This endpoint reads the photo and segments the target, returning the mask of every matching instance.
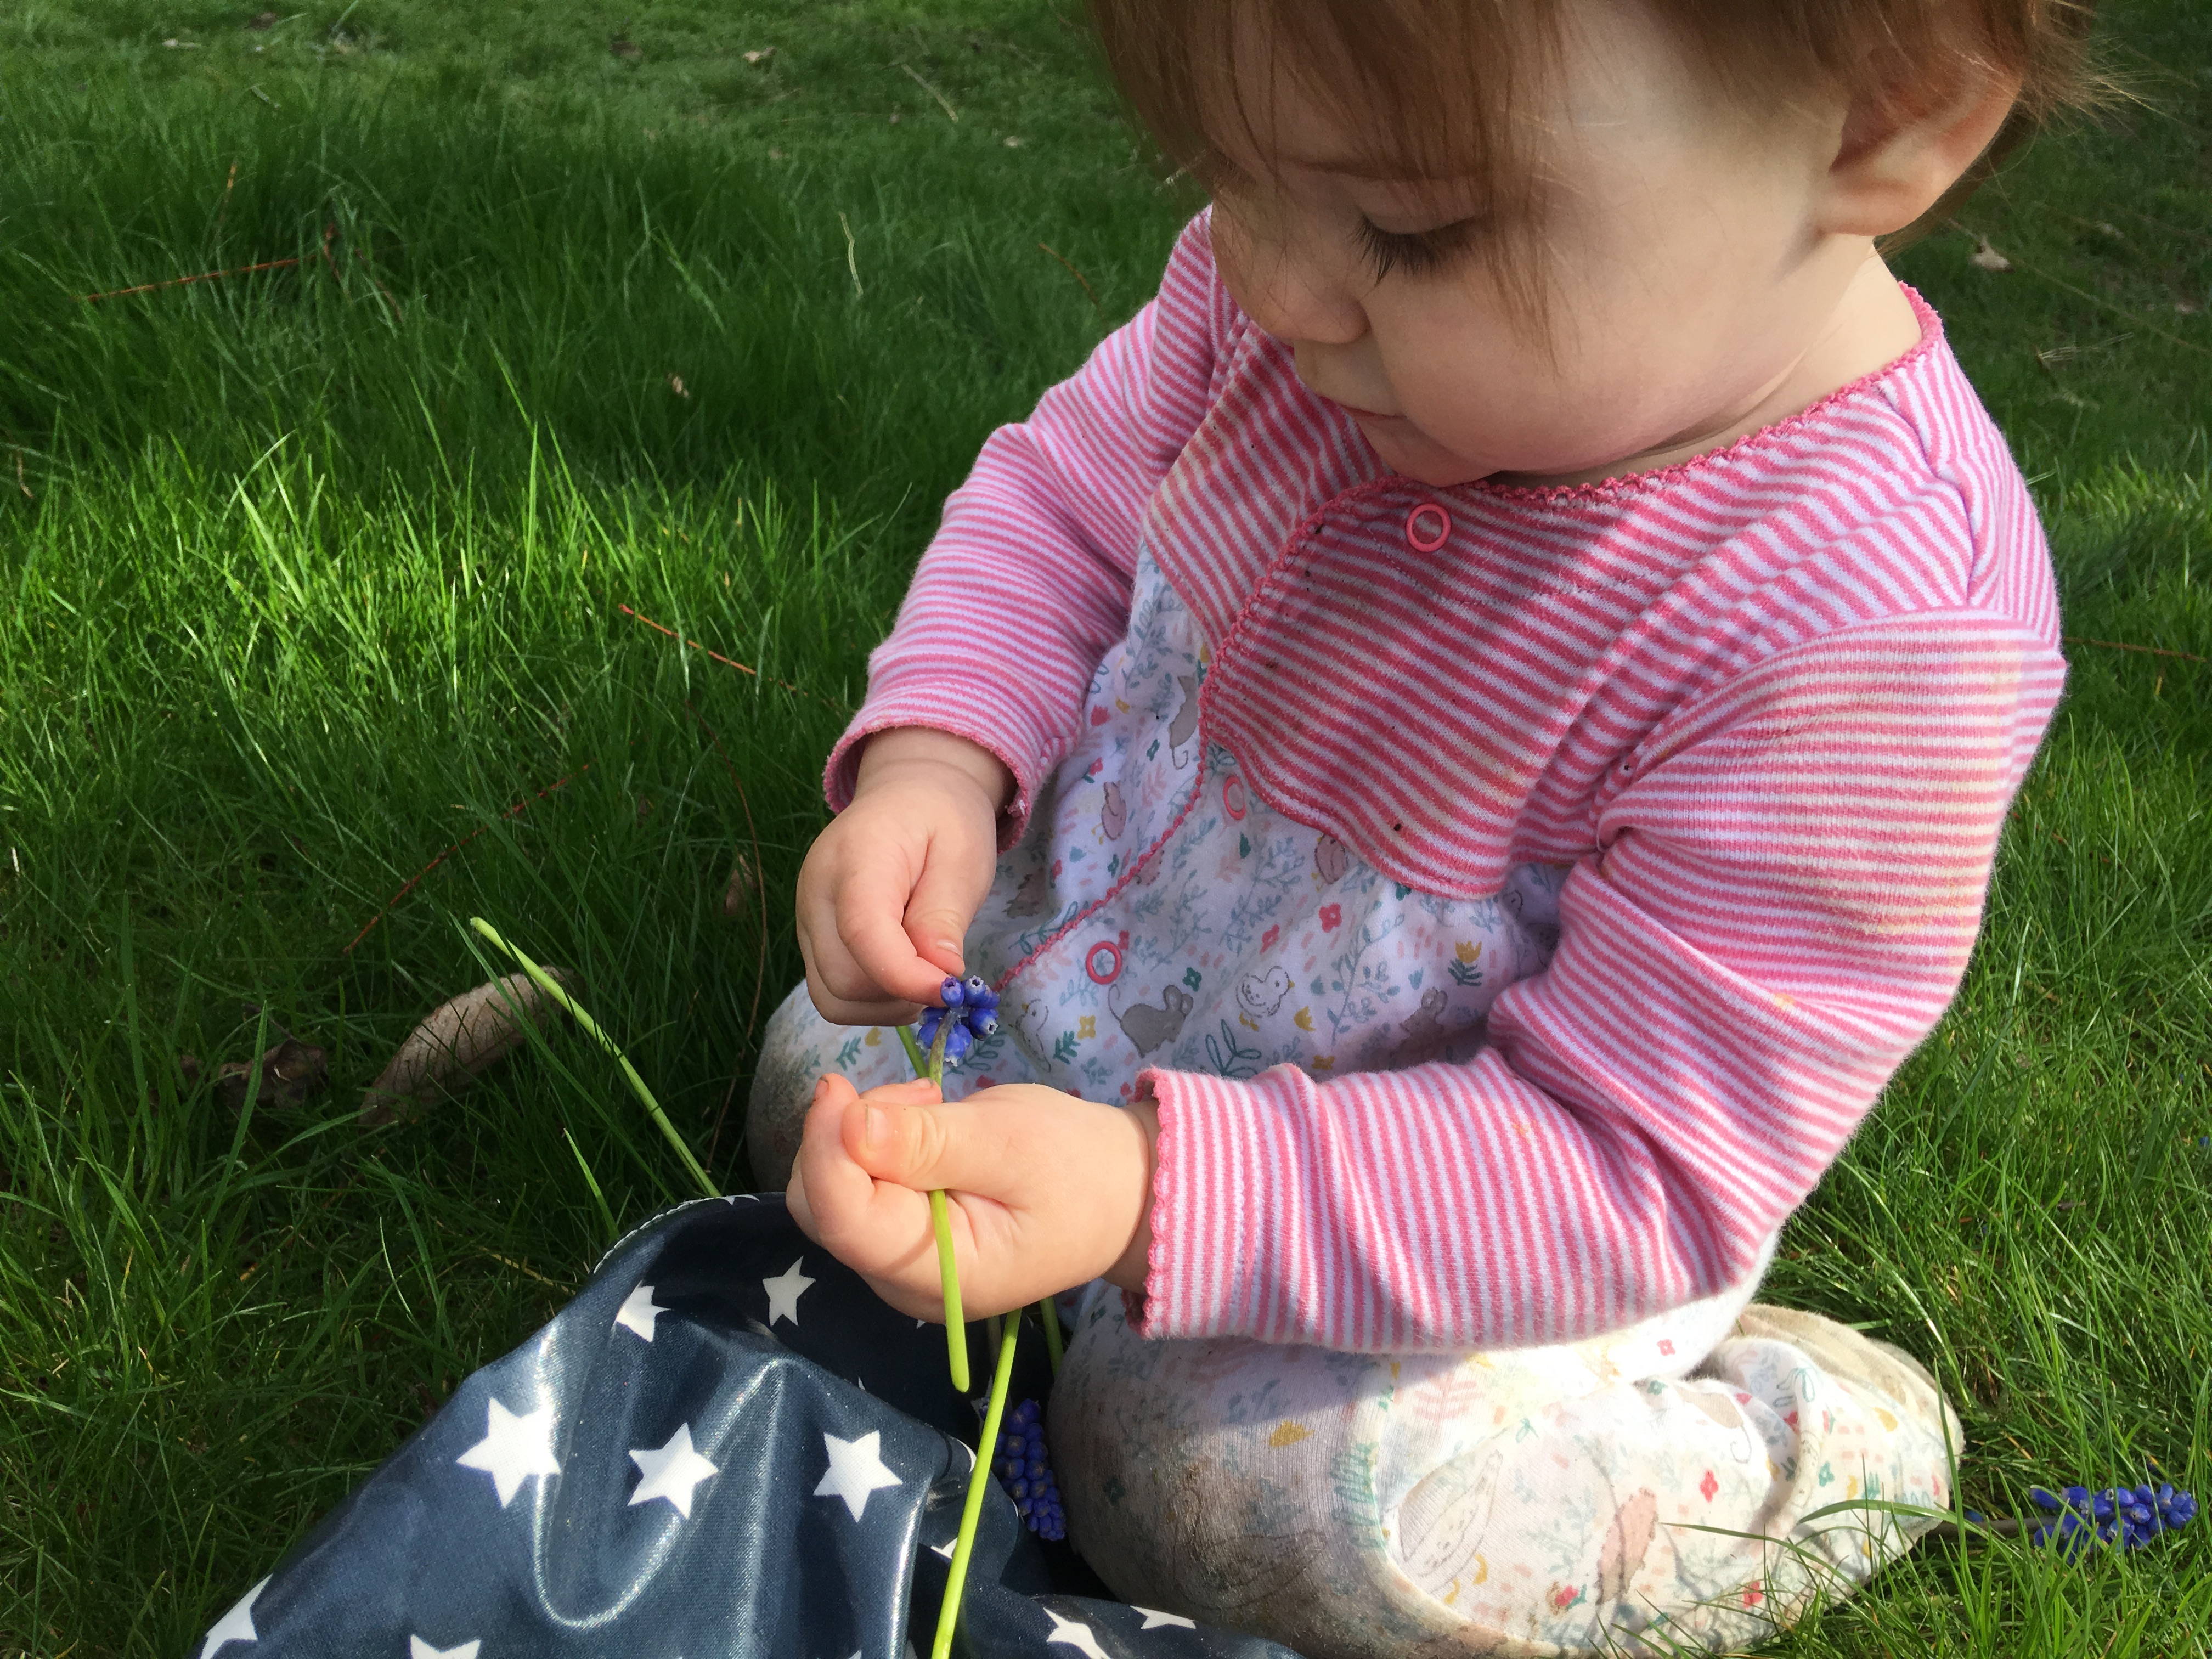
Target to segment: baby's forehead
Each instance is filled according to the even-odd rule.
[[[1219,163],[1243,175],[1319,174],[1387,187],[1497,188],[1559,152],[1734,128],[1744,112],[1730,106],[1713,80],[1691,63],[1678,40],[1640,6],[1614,9],[1604,29],[1579,27],[1571,15],[1559,19],[1554,37],[1458,63],[1448,49],[1391,74],[1322,61],[1290,40],[1270,44],[1252,27],[1241,33],[1231,62],[1193,81],[1194,124]]]

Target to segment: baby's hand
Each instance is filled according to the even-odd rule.
[[[884,1085],[861,1096],[844,1077],[827,1076],[819,1082],[787,1195],[792,1213],[806,1234],[861,1274],[887,1303],[916,1317],[943,1322],[941,1282],[927,1192],[946,1187],[964,1311],[970,1319],[1003,1312],[1102,1276],[1126,1288],[1142,1288],[1150,1245],[1149,1206],[1157,1115],[1148,1103],[1125,1109],[1089,1102],[1037,1085],[1008,1085],[985,1090],[961,1102],[942,1103],[927,1081]]]
[[[811,998],[824,1018],[842,1024],[894,1024],[911,1022],[920,1004],[934,999],[945,976],[964,972],[962,941],[996,869],[998,812],[1012,791],[1012,777],[989,751],[951,734],[919,727],[878,732],[864,746],[854,799],[815,841],[803,865],[797,889],[797,927]]]

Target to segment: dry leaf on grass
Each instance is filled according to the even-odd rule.
[[[325,1050],[289,1036],[264,1052],[258,1061],[262,1084],[256,1097],[256,1109],[291,1109],[301,1105],[327,1085],[329,1073]],[[228,1061],[217,1066],[211,1089],[216,1098],[234,1112],[242,1109],[255,1066],[255,1062]],[[196,1056],[188,1054],[179,1055],[179,1068],[188,1084],[197,1084],[203,1068]]]
[[[442,1097],[457,1092],[527,1039],[514,1010],[541,1028],[554,1005],[524,973],[488,982],[445,1002],[416,1026],[365,1094],[358,1121],[362,1127],[380,1127],[400,1117],[415,1118]],[[560,967],[547,966],[546,975],[572,995],[580,988],[576,977]]]
[[[757,67],[765,64],[774,58],[777,48],[771,46],[767,48],[745,52],[742,55],[747,64]]]
[[[274,11],[264,11],[257,15],[249,21],[246,26],[249,29],[261,31],[271,30],[280,21],[278,14]]]
[[[637,60],[642,57],[641,49],[623,33],[618,33],[610,41],[610,51],[613,55],[629,60]]]
[[[1993,247],[1986,235],[1978,238],[1978,248],[1969,258],[1971,264],[1982,270],[2001,273],[2013,270],[2012,263]]]

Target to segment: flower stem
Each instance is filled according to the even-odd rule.
[[[964,1395],[972,1383],[963,1303],[945,1190],[932,1190],[928,1200],[938,1255],[948,1346],[949,1370],[953,1385]],[[898,1028],[918,1077],[927,1078],[943,1099],[944,1057],[951,1024],[949,1017],[941,1023],[926,1056],[907,1027]]]
[[[942,1188],[931,1191],[928,1200],[938,1252],[948,1343],[948,1358],[951,1382],[965,1396],[971,1382],[963,1303],[950,1221],[947,1194]]]
[[[504,939],[489,922],[479,917],[471,917],[470,924],[472,929],[519,963],[539,991],[563,1009],[614,1058],[632,1090],[683,1163],[703,1196],[713,1199],[721,1194],[666,1115],[653,1095],[616,1042],[537,963]]]
[[[896,1028],[907,1053],[911,1066],[917,1079],[927,1078],[929,1074],[927,1058],[924,1050],[915,1038],[910,1027],[900,1026]]]
[[[1045,1337],[1051,1374],[1056,1377],[1060,1370],[1064,1355],[1063,1339],[1055,1304],[1052,1297],[1048,1296],[1037,1303],[1040,1321]]]
[[[931,1652],[931,1659],[949,1659],[986,1489],[991,1479],[991,1468],[1000,1435],[1021,1323],[1018,1311],[1006,1319],[979,1446],[977,1449]]]

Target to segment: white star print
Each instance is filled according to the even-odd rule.
[[[653,1298],[653,1286],[641,1283],[630,1293],[614,1320],[615,1326],[627,1328],[650,1344],[654,1339],[657,1314],[669,1310],[655,1304]]]
[[[410,1635],[409,1659],[477,1659],[481,1645],[481,1640],[471,1640],[448,1650],[441,1650],[434,1647],[419,1636]]]
[[[1195,1630],[1194,1621],[1186,1617],[1136,1606],[1134,1609],[1145,1615],[1142,1631],[1161,1626],[1171,1626]]]
[[[550,1447],[556,1413],[550,1404],[524,1416],[513,1413],[495,1397],[489,1401],[487,1436],[455,1459],[458,1465],[490,1474],[501,1509],[507,1507],[526,1478],[559,1474],[560,1468]]]
[[[681,1425],[665,1444],[659,1449],[632,1449],[628,1453],[644,1477],[628,1501],[632,1507],[658,1498],[664,1498],[688,1519],[695,1486],[719,1473],[718,1468],[694,1450],[688,1423]]]
[[[817,1281],[801,1273],[803,1257],[792,1264],[781,1276],[763,1279],[762,1284],[769,1297],[769,1315],[767,1322],[771,1328],[779,1318],[787,1319],[796,1328],[799,1324],[798,1304],[800,1296]]]
[[[218,1650],[229,1643],[258,1643],[258,1636],[252,1617],[252,1608],[270,1580],[266,1577],[256,1584],[208,1632],[199,1651],[199,1659],[213,1659]]]
[[[1073,1647],[1090,1659],[1110,1659],[1099,1645],[1089,1625],[1066,1620],[1047,1607],[1047,1615],[1054,1620],[1054,1629],[1046,1638],[1046,1645],[1059,1644]]]
[[[900,1486],[903,1482],[882,1462],[879,1454],[881,1431],[873,1431],[857,1439],[847,1442],[825,1432],[823,1437],[830,1461],[829,1468],[814,1491],[815,1496],[834,1496],[842,1498],[856,1522],[862,1518],[869,1497],[874,1490]]]

